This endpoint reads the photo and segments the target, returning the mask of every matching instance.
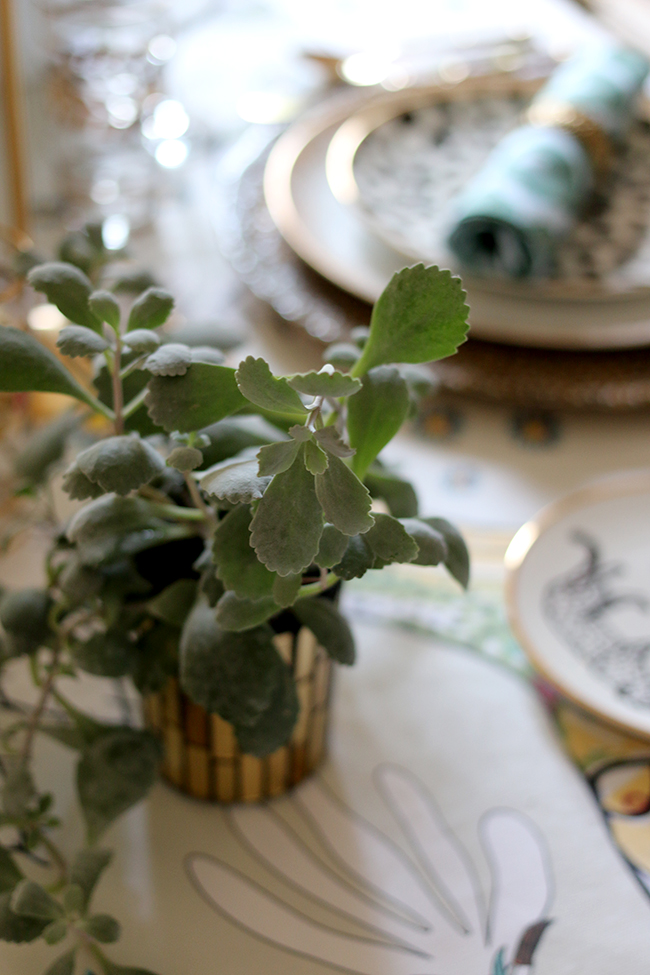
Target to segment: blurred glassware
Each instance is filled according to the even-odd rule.
[[[54,106],[59,200],[69,222],[103,219],[107,228],[106,246],[117,250],[124,246],[132,230],[147,225],[154,211],[154,203],[164,183],[163,170],[180,167],[188,155],[189,141],[181,139],[190,123],[182,104],[164,95],[162,72],[176,51],[176,42],[171,34],[176,22],[173,0],[32,0],[46,19],[50,62],[49,90]]]

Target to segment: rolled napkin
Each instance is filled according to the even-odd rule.
[[[527,114],[528,123],[506,136],[488,158],[483,167],[454,202],[454,223],[447,242],[465,269],[484,275],[512,277],[547,276],[554,272],[558,245],[571,229],[599,179],[606,172],[615,144],[622,137],[633,117],[636,100],[650,68],[645,58],[635,51],[608,43],[590,48],[560,66],[532,102]]]

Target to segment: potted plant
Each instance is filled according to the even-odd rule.
[[[94,440],[78,452],[63,475],[63,489],[82,506],[56,534],[47,560],[45,588],[5,592],[0,600],[4,662],[25,656],[39,694],[36,705],[3,730],[1,823],[13,829],[13,841],[0,846],[0,940],[70,942],[49,975],[71,975],[78,951],[89,952],[106,975],[135,973],[108,960],[101,945],[119,937],[119,923],[89,910],[93,889],[111,854],[97,845],[113,820],[147,793],[160,766],[176,784],[197,795],[229,799],[260,798],[294,784],[320,761],[324,740],[331,659],[347,665],[354,661],[353,634],[335,605],[338,584],[397,561],[444,566],[465,586],[468,575],[467,551],[458,532],[443,519],[419,517],[413,488],[383,469],[377,456],[401,427],[426,379],[417,365],[454,353],[467,334],[467,309],[459,280],[435,267],[415,266],[395,275],[374,307],[370,328],[355,335],[356,343],[332,347],[322,370],[278,378],[263,359],[248,356],[233,369],[215,349],[162,342],[156,330],[166,322],[174,301],[163,289],[147,288],[127,310],[111,291],[96,290],[79,267],[58,262],[33,268],[29,280],[69,321],[57,338],[61,355],[95,360],[94,387],[86,387],[27,331],[0,328],[0,392],[41,391],[70,396],[77,404],[27,441],[17,459],[17,470],[28,489],[42,483],[89,418],[94,418]],[[70,863],[53,842],[52,796],[40,793],[30,771],[35,734],[46,733],[78,751],[77,790],[86,825],[86,844]],[[83,671],[112,678],[129,676],[143,696],[150,729],[108,725],[79,710],[61,691],[58,678]],[[48,886],[23,876],[25,858],[43,853],[57,874]],[[55,720],[49,705],[55,702],[66,720]]]

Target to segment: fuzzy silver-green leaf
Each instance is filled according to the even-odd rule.
[[[291,388],[286,379],[274,377],[265,359],[249,356],[241,362],[236,372],[236,381],[241,392],[250,402],[263,409],[275,412],[300,414],[307,412],[296,391]]]
[[[343,461],[334,455],[330,455],[329,465],[324,473],[316,476],[315,480],[316,492],[327,520],[346,535],[354,535],[368,531],[375,522],[370,512],[371,506],[371,497],[366,487]]]

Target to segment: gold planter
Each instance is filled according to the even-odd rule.
[[[240,753],[232,725],[192,702],[182,691],[177,680],[172,678],[161,692],[147,696],[144,703],[146,724],[162,738],[164,753],[162,774],[173,785],[196,798],[224,802],[254,802],[282,794],[314,770],[324,758],[332,671],[331,661],[310,630],[303,626],[296,634],[287,632],[276,635],[274,642],[279,653],[291,668],[296,683],[300,706],[298,721],[288,744],[262,759]]]

